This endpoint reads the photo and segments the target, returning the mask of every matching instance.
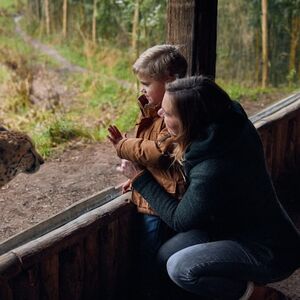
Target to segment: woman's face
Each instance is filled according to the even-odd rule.
[[[174,102],[171,95],[167,92],[166,92],[164,96],[160,110],[158,111],[158,115],[163,118],[167,129],[169,133],[173,136],[177,136],[181,131],[181,122],[178,115],[175,110],[172,103],[174,103]]]

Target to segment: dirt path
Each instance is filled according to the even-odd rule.
[[[77,72],[82,73],[94,73],[89,70],[73,64],[61,55],[57,50],[50,46],[44,44],[28,35],[25,31],[23,31],[20,25],[20,20],[21,22],[22,16],[20,15],[13,18],[16,26],[15,29],[16,33],[27,43],[40,52],[50,57],[58,63],[59,67],[56,72],[62,73],[66,72],[73,73]],[[101,72],[101,76],[113,81],[115,81],[120,85],[125,88],[134,89],[134,84],[125,80],[123,80],[107,76],[102,73]],[[95,75],[100,75],[95,73]]]
[[[20,22],[22,18],[22,16],[15,16],[14,19],[16,26],[15,31],[20,35],[24,41],[31,45],[36,49],[42,53],[54,59],[60,66],[59,70],[61,71],[76,72],[87,72],[87,70],[79,66],[72,64],[55,50],[55,49],[44,44],[43,44],[37,40],[34,39],[28,35],[22,30],[20,26]]]

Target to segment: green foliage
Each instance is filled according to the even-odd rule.
[[[61,144],[65,142],[73,139],[77,137],[90,137],[89,133],[85,130],[81,128],[77,125],[71,120],[62,119],[58,119],[53,123],[52,123],[48,129],[50,139],[51,139],[52,143],[57,144]]]
[[[8,12],[15,10],[15,5],[17,1],[11,0],[1,0],[0,5],[0,9],[4,9],[5,10]]]
[[[10,77],[10,74],[5,66],[1,65],[0,66],[0,84],[2,84],[8,81]]]
[[[237,82],[250,84],[254,86],[260,83],[261,79],[262,55],[261,12],[261,0],[245,1],[247,0],[218,0],[218,43],[217,76],[226,79],[233,80]],[[289,60],[290,54],[292,24],[291,20],[293,16],[300,16],[300,0],[273,0],[268,2],[268,29],[269,81],[272,86],[278,86],[285,83],[290,73]],[[296,71],[300,69],[299,62],[300,60],[299,43],[298,41],[297,62]],[[299,82],[300,76],[299,71],[296,77]]]
[[[41,154],[45,157],[47,157],[60,150],[65,148],[68,144],[79,139],[91,140],[93,138],[91,134],[87,128],[82,127],[71,119],[70,120],[68,115],[52,114],[47,113],[43,116],[48,115],[47,119],[42,120],[41,119],[39,123],[38,120],[33,120],[31,124],[27,124],[27,130],[35,142],[37,148]]]
[[[294,68],[290,70],[287,76],[287,80],[290,87],[291,86],[295,85],[297,77],[297,74],[295,69]]]
[[[239,101],[243,98],[246,98],[253,101],[257,101],[261,95],[264,95],[276,93],[292,93],[294,89],[294,87],[290,87],[286,86],[278,88],[271,87],[265,88],[257,87],[242,85],[238,83],[230,82],[226,82],[222,80],[217,80],[217,83],[228,93],[231,98],[231,99]]]

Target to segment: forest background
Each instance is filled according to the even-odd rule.
[[[131,71],[131,65],[143,50],[155,44],[166,43],[167,1],[153,0],[0,0],[0,123],[7,127],[28,132],[33,138],[40,152],[46,157],[68,147],[75,141],[91,142],[100,141],[105,137],[108,124],[113,122],[123,131],[131,131],[138,113],[138,108],[135,103],[138,93],[137,82]],[[276,95],[288,95],[300,86],[300,0],[229,0],[218,0],[218,28],[216,81],[227,90],[233,99],[243,102],[244,98],[258,103],[263,95],[273,95],[272,100],[279,100]]]

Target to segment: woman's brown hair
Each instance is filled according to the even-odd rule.
[[[172,98],[173,107],[181,122],[182,127],[182,131],[178,138],[178,146],[175,150],[175,159],[179,161],[181,160],[184,152],[189,144],[196,138],[201,137],[204,133],[206,128],[211,124],[217,121],[228,112],[231,105],[231,100],[228,94],[212,80],[204,76],[194,76],[189,78],[178,79],[166,85],[166,91]]]

